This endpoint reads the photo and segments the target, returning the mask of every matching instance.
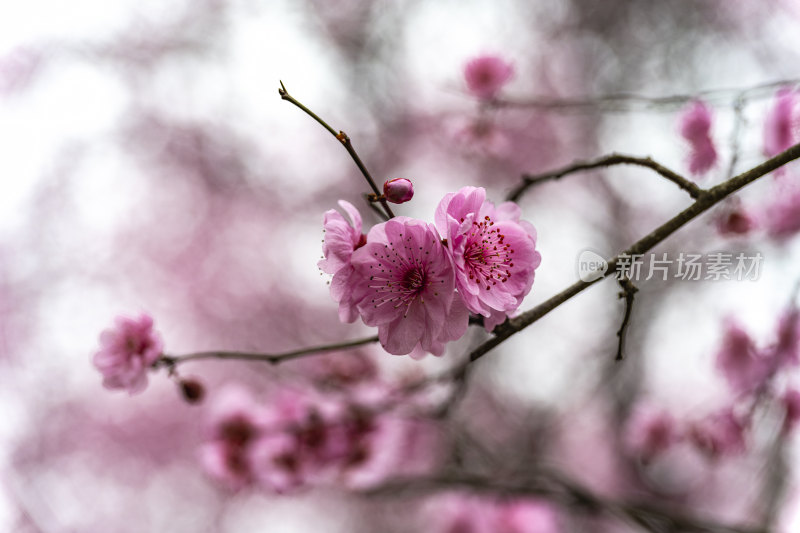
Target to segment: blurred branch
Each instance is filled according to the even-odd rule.
[[[189,361],[207,359],[228,359],[267,362],[273,364],[278,364],[290,360],[312,355],[347,349],[378,342],[378,335],[360,339],[339,343],[323,345],[275,354],[239,352],[235,351],[214,351],[198,352],[184,355],[174,356],[164,355],[154,363],[154,367],[166,366],[171,368],[179,364]]]
[[[278,92],[282,99],[290,102],[302,110],[320,124],[338,140],[346,149],[377,197],[382,196],[381,192],[354,148],[348,135],[343,131],[336,132],[332,127],[307,107],[290,95],[281,80]],[[396,215],[394,215],[385,198],[379,200],[389,219]]]
[[[620,258],[645,253],[666,239],[679,229],[730,195],[776,169],[800,157],[800,143],[759,165],[704,192],[693,204],[610,260],[605,274],[591,281],[578,281],[539,305],[499,325],[493,332],[495,336],[478,346],[470,353],[469,361],[475,361],[516,333],[524,329],[587,288],[615,272]]]
[[[618,93],[583,99],[536,97],[528,99],[500,99],[493,102],[496,107],[521,108],[574,112],[593,112],[597,111],[620,112],[661,109],[671,111],[681,107],[691,101],[700,99],[713,104],[726,104],[739,97],[754,100],[771,97],[777,88],[800,84],[800,79],[786,79],[755,85],[744,90],[730,88],[706,90],[688,94],[680,94],[656,97],[627,93]]]
[[[634,165],[650,168],[685,191],[694,199],[698,199],[704,191],[694,183],[651,159],[650,157],[638,157],[614,153],[595,160],[587,161],[578,161],[561,169],[538,175],[524,174],[521,183],[514,188],[507,196],[507,200],[517,201],[528,188],[549,181],[554,181],[573,173],[621,164]]]
[[[400,478],[382,484],[364,492],[369,496],[396,496],[403,493],[435,492],[440,490],[463,489],[504,497],[513,496],[534,496],[547,499],[574,511],[576,507],[591,513],[603,513],[623,519],[637,525],[644,530],[660,533],[667,531],[673,532],[722,533],[767,533],[768,530],[720,524],[706,520],[670,507],[655,504],[624,501],[602,496],[561,474],[551,471],[539,471],[535,478],[512,482],[499,481],[495,478],[463,473],[455,473],[438,477]]]
[[[615,358],[616,362],[624,359],[624,346],[625,338],[631,315],[635,295],[638,290],[626,275],[617,280],[622,290],[619,294],[619,298],[625,298],[625,307],[624,316],[620,327],[616,334],[618,338],[618,346]]]

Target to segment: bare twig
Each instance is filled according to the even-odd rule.
[[[557,180],[572,173],[623,164],[640,166],[649,168],[687,192],[693,199],[697,199],[705,192],[699,186],[675,172],[654,161],[649,157],[639,157],[622,154],[614,153],[595,160],[587,161],[579,161],[560,169],[539,175],[523,174],[521,182],[507,196],[507,200],[518,201],[524,192],[531,187],[545,182]]]
[[[290,95],[281,80],[278,92],[282,99],[290,102],[302,110],[320,124],[340,142],[348,152],[366,180],[376,196],[381,196],[381,192],[354,148],[348,135],[343,131],[336,132],[330,125],[307,107]],[[380,202],[388,217],[392,218],[395,216],[384,197]]]
[[[213,351],[199,352],[176,356],[162,355],[153,366],[166,366],[172,368],[177,365],[189,361],[207,359],[228,359],[250,361],[258,361],[277,364],[290,360],[312,355],[347,349],[378,342],[378,335],[365,338],[349,341],[306,348],[275,354],[239,352],[235,351]]]
[[[651,110],[673,111],[691,101],[701,99],[711,104],[726,105],[741,95],[750,100],[755,100],[772,97],[776,89],[800,84],[799,79],[786,79],[756,85],[746,89],[732,88],[714,89],[687,94],[680,94],[664,96],[651,96],[626,93],[619,93],[587,98],[562,98],[536,97],[528,99],[501,99],[491,102],[495,107],[518,108],[528,108],[542,110],[574,112],[593,112],[597,111],[614,112],[625,112]]]
[[[635,294],[638,290],[625,274],[617,280],[622,290],[619,293],[619,298],[624,298],[625,302],[625,309],[623,319],[619,329],[616,334],[618,338],[618,345],[615,360],[620,362],[624,357],[624,346],[627,329],[630,321]]]

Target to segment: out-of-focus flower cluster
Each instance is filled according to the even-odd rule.
[[[788,372],[800,362],[800,316],[796,307],[792,306],[779,319],[774,341],[760,348],[741,325],[732,318],[726,321],[720,347],[716,355],[716,367],[727,383],[730,396],[723,407],[696,419],[680,421],[667,411],[644,402],[639,404],[628,421],[625,438],[627,449],[646,463],[653,460],[677,444],[686,443],[708,458],[715,460],[743,453],[748,449],[748,432],[752,428],[756,408],[772,405],[783,419],[781,432],[785,435],[795,427],[800,418],[800,393],[791,386]]]
[[[367,326],[378,326],[379,341],[390,354],[410,354],[416,348],[441,356],[447,342],[461,337],[466,331],[470,312],[483,316],[486,329],[490,331],[517,309],[532,287],[535,270],[542,260],[536,248],[536,232],[532,225],[520,219],[520,208],[510,201],[497,206],[487,201],[484,188],[465,187],[455,193],[447,194],[438,205],[434,224],[407,217],[397,217],[375,226],[365,235],[362,231],[362,219],[356,208],[345,201],[339,201],[350,221],[333,209],[325,213],[322,271],[332,275],[330,294],[338,304],[341,321],[354,322],[359,315]]]
[[[93,363],[103,376],[103,385],[110,389],[126,389],[131,394],[140,393],[147,385],[147,370],[162,355],[163,345],[161,338],[153,329],[153,319],[149,315],[143,314],[136,319],[122,316],[116,318],[114,327],[103,331],[100,336],[100,348],[93,357]]]

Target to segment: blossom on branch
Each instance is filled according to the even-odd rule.
[[[492,100],[505,84],[513,77],[514,69],[512,65],[508,62],[499,57],[492,55],[483,55],[470,60],[466,65],[464,69],[464,75],[468,89],[474,96],[484,100]]]
[[[392,203],[399,204],[407,202],[412,199],[414,192],[413,185],[410,180],[403,178],[394,178],[396,179],[387,180],[383,186],[384,195],[387,201]]]
[[[474,313],[483,315],[486,329],[490,331],[498,324],[504,321],[507,314],[516,311],[525,296],[530,292],[534,279],[534,272],[541,262],[541,256],[535,248],[536,240],[536,231],[530,223],[520,220],[520,208],[512,202],[507,202],[495,207],[493,203],[485,199],[484,188],[465,187],[455,193],[447,194],[439,204],[435,217],[437,227],[445,237],[454,260],[457,288],[468,309]]]
[[[772,157],[786,150],[796,142],[796,124],[794,115],[796,104],[797,93],[789,88],[782,88],[777,92],[774,105],[767,116],[764,129],[764,154],[768,157]]]
[[[141,392],[147,385],[147,370],[162,354],[163,344],[159,335],[153,331],[153,319],[149,315],[143,314],[136,318],[120,316],[116,318],[114,327],[104,330],[100,336],[100,350],[94,354],[93,363],[103,376],[103,386],[109,389],[126,389],[131,395]]]
[[[371,229],[367,237],[367,244],[353,254],[352,263],[356,273],[351,286],[363,321],[367,326],[377,326],[381,345],[390,353],[400,355],[408,354],[418,345],[430,353],[441,356],[446,342],[460,338],[465,333],[468,323],[468,312],[455,292],[455,275],[449,251],[442,245],[440,236],[431,224],[406,217],[396,217]]]
[[[692,174],[703,174],[713,167],[717,160],[717,152],[710,134],[712,119],[711,111],[702,101],[696,100],[684,112],[681,118],[680,133],[690,143],[689,169]]]
[[[340,199],[339,204],[349,216],[351,224],[336,210],[330,210],[325,213],[324,220],[325,237],[323,243],[323,252],[324,258],[317,263],[319,267],[323,272],[334,275],[331,281],[331,295],[335,301],[339,303],[339,316],[342,321],[350,323],[355,321],[358,315],[351,287],[351,279],[353,271],[350,261],[354,251],[366,243],[366,237],[362,232],[362,219],[357,209],[348,202]]]

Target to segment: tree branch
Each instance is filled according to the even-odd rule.
[[[562,98],[536,97],[528,99],[499,99],[492,102],[492,106],[506,108],[525,108],[574,112],[590,112],[594,111],[623,112],[660,109],[667,111],[672,111],[695,99],[702,99],[710,103],[727,103],[741,95],[750,100],[772,97],[775,90],[781,87],[800,84],[799,79],[786,79],[759,84],[744,90],[737,88],[714,89],[687,94],[679,94],[657,97],[627,93],[620,93],[604,95],[594,98]]]
[[[630,256],[645,253],[666,239],[676,231],[730,195],[776,169],[800,157],[800,144],[797,144],[759,165],[704,192],[693,204],[610,260],[605,274],[591,281],[578,281],[534,308],[506,321],[494,330],[495,336],[475,348],[470,354],[469,361],[475,361],[516,333],[531,325],[557,307],[592,285],[614,273],[621,256]]]
[[[614,153],[595,160],[587,161],[578,161],[561,169],[538,175],[524,174],[521,183],[514,188],[507,196],[507,200],[517,201],[528,188],[549,181],[554,181],[573,173],[621,164],[635,165],[650,168],[685,191],[694,199],[698,199],[704,191],[693,182],[685,178],[673,171],[656,162],[649,157],[639,157],[622,154]]]
[[[176,356],[163,355],[154,363],[154,367],[162,366],[173,367],[179,364],[189,361],[207,359],[228,359],[267,362],[273,364],[278,364],[290,360],[312,355],[347,349],[378,342],[378,335],[356,340],[324,345],[275,354],[242,352],[234,351],[213,351],[199,352]]]
[[[469,489],[476,492],[500,496],[534,496],[547,499],[570,509],[577,505],[590,512],[601,512],[624,519],[654,533],[666,531],[679,531],[703,533],[766,533],[767,530],[715,523],[673,508],[650,503],[629,502],[601,496],[567,477],[554,472],[540,472],[536,478],[513,482],[503,482],[491,477],[459,473],[436,477],[398,478],[364,492],[369,496],[396,496],[402,493],[418,494],[424,492],[457,489]]]
[[[624,298],[625,302],[625,309],[623,319],[619,329],[616,334],[618,338],[618,345],[615,360],[620,362],[624,357],[624,349],[625,337],[631,316],[634,299],[635,295],[638,290],[636,286],[631,282],[626,274],[617,281],[622,289],[619,294],[619,298]]]
[[[281,80],[278,92],[282,99],[290,102],[302,110],[320,124],[340,142],[348,152],[377,197],[381,196],[381,192],[354,148],[348,135],[343,131],[336,132],[330,125],[307,107],[290,95]],[[380,200],[380,202],[388,217],[392,218],[395,216],[385,199]]]

